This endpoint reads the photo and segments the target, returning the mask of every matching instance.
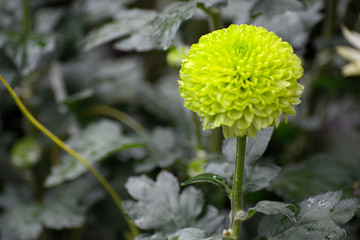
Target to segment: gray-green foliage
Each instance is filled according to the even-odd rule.
[[[129,148],[142,146],[140,144],[135,142],[134,140],[123,135],[122,134],[120,125],[114,122],[107,120],[103,120],[89,126],[76,136],[72,138],[68,141],[68,145],[72,147],[91,165],[102,160],[111,154]],[[78,161],[70,155],[64,155],[60,162],[52,167],[51,173],[47,178],[45,184],[49,187],[62,183],[63,181],[76,179],[88,170]]]
[[[20,74],[25,77],[32,73],[39,65],[41,60],[49,54],[55,49],[55,40],[54,36],[47,34],[33,34],[29,36],[21,33],[7,32],[0,32],[0,48],[4,48],[4,51],[7,57],[11,59],[16,66]]]
[[[0,197],[0,206],[3,210],[0,220],[0,230],[3,239],[12,240],[30,240],[37,239],[44,227],[52,229],[77,228],[84,224],[86,217],[86,208],[91,205],[93,201],[96,201],[96,195],[89,196],[86,200],[81,203],[80,200],[85,198],[87,194],[94,190],[94,184],[93,180],[85,179],[81,179],[67,185],[62,189],[55,189],[46,194],[43,200],[40,202],[31,201],[32,199],[29,192],[25,187],[13,186],[8,186],[5,191]]]
[[[9,29],[20,23],[21,19],[21,15],[22,15],[20,11],[16,11],[19,7],[22,1],[18,0],[3,0],[1,5],[2,5],[0,9],[0,27],[4,29]]]
[[[115,39],[128,35],[129,37],[121,39],[114,44],[115,48],[121,50],[127,50],[147,51],[162,48],[165,50],[170,46],[175,37],[181,23],[192,17],[196,8],[197,3],[203,4],[207,7],[220,7],[225,9],[225,13],[230,10],[226,9],[228,2],[227,0],[207,0],[193,1],[181,2],[176,1],[169,5],[160,13],[156,14],[150,11],[146,11],[132,10],[128,11],[122,9],[121,14],[116,16],[113,22],[107,23],[90,33],[85,41],[84,49],[87,50]],[[240,14],[232,13],[238,18],[234,21],[239,24],[245,23],[249,23],[264,27],[276,33],[292,44],[299,52],[308,37],[309,30],[317,23],[321,20],[322,16],[319,12],[323,5],[321,1],[301,1],[293,0],[289,1],[279,0],[273,0],[269,1],[261,0],[256,1],[249,1],[239,6],[243,8],[245,4],[248,11]],[[231,2],[230,6],[238,6]]]
[[[255,2],[251,11],[251,15],[255,16],[262,15],[266,14],[264,15],[274,16],[280,14],[281,14],[286,11],[298,11],[305,10],[306,8],[305,4],[301,1],[295,0],[259,0]]]
[[[76,1],[73,7],[76,13],[86,13],[87,22],[88,21],[91,23],[97,22],[102,20],[110,18],[114,18],[116,16],[125,9],[127,9],[127,6],[135,1],[136,0],[104,0],[100,2],[96,0],[78,0],[80,1]]]
[[[183,107],[183,99],[179,96],[178,91],[177,77],[171,76],[166,76],[159,80],[156,84],[152,86],[148,84],[144,83],[138,89],[138,99],[144,108],[151,112],[164,121],[168,121],[175,125],[175,127],[181,129],[180,134],[188,132],[191,128],[191,124],[187,123],[192,119],[189,111]]]
[[[136,162],[135,167],[135,172],[147,172],[152,170],[158,167],[167,167],[174,163],[177,159],[181,157],[181,152],[178,146],[175,132],[170,128],[159,128],[155,128],[153,132],[149,134],[145,134],[142,136],[140,141],[146,145],[146,155],[141,159]]]
[[[161,47],[165,50],[169,47],[172,41],[175,37],[176,33],[182,22],[192,17],[194,13],[196,5],[196,1],[192,0],[188,2],[175,2],[170,5],[158,16],[151,23],[151,27],[152,25],[151,31],[152,37],[156,38],[159,42]]]
[[[273,130],[274,129],[270,127],[260,132],[253,138],[248,138],[246,145],[245,165],[244,176],[244,192],[253,192],[265,188],[269,185],[270,181],[274,179],[277,175],[280,170],[280,168],[272,164],[263,164],[257,163],[265,151],[270,140]],[[225,161],[223,160],[208,163],[204,170],[207,172],[215,173],[227,179],[228,183],[231,184],[232,179],[235,160],[236,146],[236,138],[230,138],[224,142],[223,147],[223,153],[225,156]]]
[[[262,26],[274,32],[292,45],[295,50],[302,54],[304,53],[303,47],[309,36],[310,29],[311,29],[322,19],[322,15],[320,12],[323,6],[323,1],[318,1],[278,0],[258,0],[252,7],[249,14],[254,18],[248,22],[258,26]]]
[[[219,234],[215,236],[208,237],[208,235],[204,230],[193,228],[187,228],[180,230],[175,233],[171,235],[166,239],[171,240],[190,240],[188,239],[197,240],[221,240],[222,238],[223,237]]]
[[[281,217],[280,215],[272,216],[268,216],[263,219],[258,227],[259,235],[270,240],[301,239],[318,240],[322,239],[327,240],[344,239],[346,235],[345,230],[340,227],[342,225],[351,219],[358,208],[358,201],[354,199],[349,199],[341,200],[342,192],[328,192],[328,193],[315,196],[302,201],[299,205],[299,212],[296,218],[296,223],[291,222],[286,218]]]
[[[295,205],[283,203],[282,202],[270,201],[264,200],[266,201],[261,201],[257,203],[253,208],[248,209],[248,217],[250,217],[256,212],[260,212],[264,214],[269,215],[283,214],[288,217],[291,221],[296,222],[294,209],[295,211],[296,209]]]
[[[192,1],[186,2],[174,2],[167,7],[162,12],[157,14],[153,11],[137,10],[123,11],[117,16],[115,21],[106,24],[102,26],[90,33],[84,43],[84,50],[89,50],[95,47],[108,42],[112,40],[117,39],[123,36],[128,36],[127,38],[117,41],[114,45],[115,49],[122,50],[127,50],[145,51],[162,48],[165,50],[170,46],[182,22],[191,18],[194,13],[196,6],[196,1]]]
[[[224,217],[220,214],[216,208],[208,205],[204,210],[204,199],[200,191],[192,187],[188,187],[180,192],[180,187],[176,178],[170,172],[162,171],[157,177],[156,182],[144,175],[137,177],[130,177],[125,185],[129,193],[136,201],[128,201],[124,202],[124,208],[136,225],[145,230],[151,230],[158,234],[171,234],[183,228],[190,227],[195,227],[202,229],[208,233],[212,233],[223,224]],[[141,236],[136,239],[152,239],[148,236]]]
[[[188,146],[195,146],[196,142],[195,137],[195,130],[192,119],[193,117],[191,112],[183,107],[183,101],[178,92],[177,76],[166,76],[159,80],[156,84],[152,85],[144,82],[136,88],[136,95],[139,102],[144,108],[155,116],[163,121],[170,122],[173,127],[176,147],[176,151],[173,147],[172,152],[176,155],[178,155],[180,149],[182,158],[191,156]],[[157,161],[161,161],[161,151]]]
[[[207,7],[226,7],[228,2],[228,0],[198,0],[198,3],[202,3]]]
[[[142,84],[144,76],[144,72],[138,69],[144,65],[140,58],[134,57],[125,57],[117,60],[109,59],[100,59],[88,60],[89,62],[82,58],[77,62],[73,62],[70,64],[85,68],[84,66],[93,64],[93,60],[97,63],[96,68],[92,69],[90,76],[86,81],[87,81],[82,90],[66,98],[65,103],[66,104],[71,107],[83,101],[95,99],[102,102],[104,104],[111,104],[121,102],[133,101],[138,92],[138,86]],[[69,72],[69,77],[73,77],[76,73]],[[84,71],[88,71],[87,66]]]
[[[306,162],[290,165],[284,168],[279,175],[271,184],[272,187],[276,192],[285,197],[298,200],[330,190],[335,191],[342,188],[352,191],[351,187],[353,183],[359,179],[360,177],[358,169],[360,168],[359,162],[357,157],[344,155],[340,156],[333,154],[330,155],[326,154],[315,156],[313,156]]]
[[[125,36],[130,35],[142,28],[152,20],[155,18],[156,14],[154,11],[150,11],[137,9],[135,10],[121,11],[117,16],[118,19],[104,25],[103,25],[89,33],[89,35],[85,38],[84,43],[83,50],[88,51],[96,47],[108,42],[119,38]]]

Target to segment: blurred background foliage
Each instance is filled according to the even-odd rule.
[[[221,153],[222,139],[209,131],[197,131],[199,122],[194,115],[185,109],[178,93],[178,68],[187,47],[196,42],[200,36],[220,27],[245,23],[266,27],[290,43],[302,61],[305,72],[300,81],[305,87],[301,105],[297,106],[296,115],[276,129],[261,162],[265,166],[273,163],[271,182],[246,195],[246,202],[249,206],[263,199],[298,202],[308,197],[330,191],[342,190],[344,198],[360,198],[360,76],[344,77],[341,71],[346,62],[335,50],[337,46],[351,46],[340,31],[343,25],[351,30],[360,32],[360,0],[209,0],[189,1],[145,0],[0,0],[0,74],[11,84],[29,109],[43,124],[74,148],[101,171],[124,199],[130,199],[124,185],[129,177],[144,174],[153,179],[162,169],[172,172],[180,182],[211,167],[210,162],[224,158]],[[1,84],[0,89],[0,223],[1,240],[20,239],[126,239],[127,226],[110,198],[84,167],[66,154],[28,123]],[[225,194],[213,185],[195,185],[202,191],[204,203],[214,205],[209,213],[227,213],[230,204]],[[345,227],[348,239],[360,239],[360,218],[358,213]],[[243,226],[244,239],[256,238],[259,217],[255,217]]]

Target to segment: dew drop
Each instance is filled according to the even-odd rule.
[[[309,208],[314,205],[315,199],[316,198],[309,198],[308,201],[308,208]]]
[[[318,202],[318,206],[324,208],[328,207],[330,204],[330,202],[329,201],[321,200],[319,201]]]

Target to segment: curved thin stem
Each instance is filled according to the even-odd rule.
[[[120,197],[115,190],[105,178],[82,157],[74,150],[55,135],[39,122],[35,118],[27,109],[11,87],[10,87],[0,74],[0,79],[7,89],[13,99],[21,111],[26,117],[30,122],[32,124],[38,129],[42,132],[54,142],[61,148],[67,152],[80,162],[92,173],[103,186],[115,202],[126,221],[134,238],[136,236],[140,233],[137,228],[127,217],[124,209],[122,205],[122,201]]]
[[[133,118],[127,114],[115,108],[109,106],[103,105],[97,105],[88,108],[82,113],[87,114],[100,114],[111,117],[125,124],[135,131],[137,133],[143,132],[144,131],[144,127],[138,122]]]

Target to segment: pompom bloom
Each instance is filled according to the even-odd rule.
[[[201,37],[198,43],[192,45],[187,57],[183,60],[180,72],[180,93],[184,100],[185,107],[200,114],[204,129],[212,129],[222,126],[225,137],[247,136],[254,137],[257,132],[269,126],[279,126],[281,112],[286,116],[296,114],[293,105],[300,103],[300,99],[303,88],[297,81],[303,73],[299,58],[294,54],[291,46],[273,33],[263,28],[244,24],[242,25],[232,25],[228,28],[215,31]]]

